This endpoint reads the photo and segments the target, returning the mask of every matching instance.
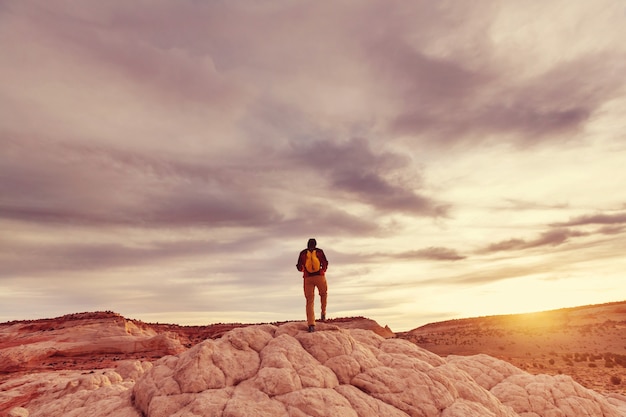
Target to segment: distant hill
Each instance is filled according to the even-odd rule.
[[[396,335],[441,356],[454,355],[472,355],[482,353],[505,360],[522,369],[534,374],[546,373],[551,375],[566,374],[571,376],[583,385],[593,389],[626,393],[626,301],[612,303],[584,306],[524,314],[490,316],[453,320],[429,324]],[[618,380],[624,381],[616,384]]]

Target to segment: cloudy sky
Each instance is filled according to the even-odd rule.
[[[308,238],[315,236],[329,258],[329,317],[366,316],[399,331],[450,318],[533,311],[626,299],[626,75],[626,2],[622,0],[437,1],[175,0],[0,1],[0,321],[49,317],[83,311],[110,310],[143,321],[188,324],[305,320],[302,280],[294,265]]]

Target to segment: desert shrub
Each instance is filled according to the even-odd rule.
[[[550,365],[554,365],[555,364],[555,360],[551,358],[549,361]]]
[[[600,325],[603,327],[614,328],[617,323],[618,322],[608,319],[606,321]]]
[[[609,360],[605,360],[605,367],[608,368],[613,368],[615,365],[613,361]]]
[[[588,359],[588,355],[583,353],[584,354],[576,353],[574,355],[574,361],[578,362],[587,361]]]
[[[592,362],[593,363],[589,363],[588,366],[588,367],[592,368],[596,368],[597,366],[596,364]]]
[[[626,355],[615,355],[614,357],[614,361],[619,365],[623,367],[626,367]]]
[[[621,378],[618,376],[611,376],[610,381],[613,385],[620,385],[621,383]]]

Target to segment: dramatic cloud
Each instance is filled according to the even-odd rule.
[[[329,182],[326,188],[333,194],[338,191],[339,198],[352,198],[365,204],[371,205],[380,210],[405,212],[421,215],[437,216],[445,214],[445,206],[415,192],[413,187],[419,187],[421,183],[419,171],[409,178],[409,172],[404,174],[407,178],[404,184],[397,174],[410,166],[410,160],[396,153],[388,152],[374,153],[366,139],[352,139],[345,143],[333,143],[329,141],[319,141],[294,144],[294,156],[301,166],[307,166],[314,171],[314,175],[310,176],[303,175],[298,184],[306,192],[316,193],[321,188],[320,179],[326,178]]]
[[[181,0],[83,2],[37,0],[0,2],[0,78],[0,302],[4,307],[0,320],[48,316],[95,309],[114,310],[135,318],[186,323],[272,321],[303,318],[302,283],[294,259],[309,237],[316,237],[328,256],[332,316],[364,314],[400,330],[423,324],[424,320],[612,301],[622,287],[626,222],[623,115],[626,110],[626,58],[624,4],[618,0],[575,4],[561,0],[522,5],[513,1],[455,4],[427,1],[296,2],[291,0],[207,2]],[[559,290],[559,297],[536,297]]]
[[[527,241],[522,239],[513,239],[489,245],[486,250],[488,252],[493,252],[515,250],[535,248],[545,246],[557,246],[567,242],[570,238],[575,237],[585,236],[585,233],[564,229],[555,229],[543,233],[538,238]]]
[[[576,217],[566,222],[559,223],[555,223],[554,226],[563,227],[575,226],[596,225],[619,225],[626,224],[626,213],[609,214],[599,213],[598,214],[586,215]]]
[[[465,259],[466,257],[461,255],[454,249],[439,247],[430,247],[428,248],[405,252],[391,256],[394,258],[407,260],[416,259],[436,260],[449,261],[455,261]]]

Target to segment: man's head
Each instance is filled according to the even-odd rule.
[[[316,239],[312,238],[310,238],[307,243],[307,247],[308,249],[312,249],[316,248],[316,243],[317,245]]]

